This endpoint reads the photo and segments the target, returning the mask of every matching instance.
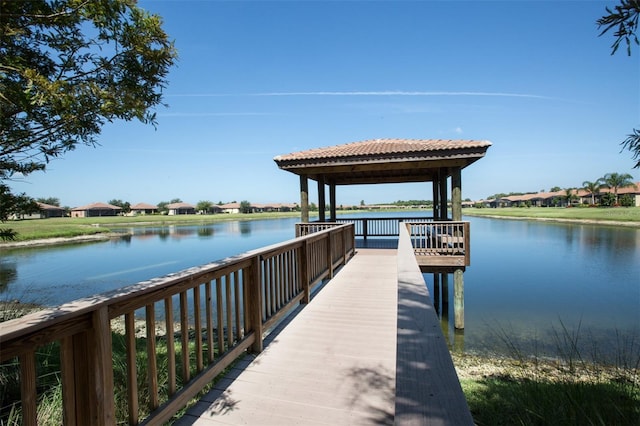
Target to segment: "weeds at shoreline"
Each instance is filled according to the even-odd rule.
[[[487,357],[465,354],[451,354],[475,422],[478,426],[523,424],[530,425],[568,424],[583,425],[637,425],[640,418],[640,347],[635,336],[627,336],[617,333],[617,345],[613,364],[605,361],[595,346],[590,354],[582,353],[579,342],[584,333],[579,326],[574,330],[570,330],[561,322],[561,328],[556,333],[557,357],[552,357],[526,354],[502,329],[499,336],[508,350],[508,355],[503,357]]]

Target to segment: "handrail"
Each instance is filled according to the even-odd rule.
[[[392,217],[380,218],[377,217],[373,218],[340,218],[335,221],[338,223],[353,223],[355,226],[355,235],[365,238],[372,237],[398,237],[400,224],[401,223],[409,221],[418,223],[423,222],[429,222],[433,221],[433,217]]]
[[[324,279],[332,277],[335,269],[355,254],[354,225],[336,225],[328,229],[230,258],[92,297],[81,299],[0,324],[0,362],[12,361],[20,373],[22,420],[24,425],[37,425],[38,398],[42,395],[36,372],[41,361],[36,352],[44,346],[54,345],[60,356],[60,373],[63,397],[64,424],[110,425],[125,419],[130,424],[153,424],[165,422],[219,374],[247,350],[262,351],[263,331],[278,321],[296,304],[309,301],[312,288]],[[115,392],[113,366],[116,354],[113,349],[116,344],[125,346],[125,355],[125,374],[118,382],[126,381],[125,392]],[[166,383],[159,383],[159,370],[168,370]],[[147,392],[137,388],[146,379]]]
[[[470,223],[466,221],[422,222],[406,221],[405,225],[409,233],[415,255],[419,258],[431,258],[435,267],[440,265],[444,262],[435,259],[442,256],[452,258],[458,258],[462,261],[460,266],[470,266]]]
[[[394,424],[399,426],[435,424],[446,425],[474,425],[473,420],[442,332],[441,326],[422,273],[412,249],[411,237],[408,232],[409,224],[406,229],[401,229],[397,250],[398,268],[396,383]]]

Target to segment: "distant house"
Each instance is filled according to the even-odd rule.
[[[289,203],[290,204],[282,203],[269,203],[265,204],[251,203],[252,212],[288,212],[294,210],[297,206],[297,204]]]
[[[94,217],[111,216],[115,216],[119,215],[122,211],[122,207],[115,206],[110,204],[97,202],[84,206],[73,208],[71,211],[71,217]]]
[[[12,214],[9,218],[12,220],[37,219],[41,219],[59,217],[64,217],[66,213],[65,209],[58,206],[51,205],[39,202],[35,202],[39,210],[28,213],[20,213]]]
[[[640,182],[637,182],[633,185],[618,188],[617,193],[619,197],[623,195],[627,195],[631,197],[634,201],[633,206],[640,207]],[[591,204],[591,194],[584,190],[580,190],[578,193],[582,203],[587,204]],[[607,188],[601,188],[594,196],[596,203],[599,203],[601,196],[606,193],[614,193],[613,189]]]
[[[235,214],[240,212],[240,203],[228,203],[219,206],[222,210],[223,213],[234,214]]]
[[[639,207],[640,207],[640,182],[636,182],[634,186],[630,186],[618,189],[618,196],[620,196],[626,194],[632,197],[635,201],[634,206]]]
[[[182,203],[172,203],[167,205],[166,207],[168,210],[168,215],[178,215],[195,214],[196,212],[194,206],[190,204],[180,202]]]
[[[199,214],[215,214],[222,213],[223,211],[223,209],[218,205],[214,205],[216,204],[212,205],[205,210],[198,211]]]
[[[40,218],[64,217],[66,213],[65,209],[61,207],[38,202],[37,203],[40,208]]]
[[[544,192],[509,196],[501,198],[496,202],[497,206],[502,207],[519,207],[529,205],[536,207],[566,207],[568,204],[566,189],[553,192]],[[640,181],[635,184],[630,186],[618,188],[618,196],[627,195],[631,196],[634,200],[634,205],[640,208]],[[575,197],[571,202],[572,205],[581,204],[592,204],[592,194],[583,189],[572,189],[571,194]],[[608,188],[601,188],[593,197],[596,203],[600,203],[600,197],[604,194],[614,191]],[[496,207],[492,203],[491,207]]]
[[[298,205],[294,203],[251,203],[250,206],[251,213],[272,212],[288,212],[296,209]],[[229,203],[218,206],[222,209],[223,213],[235,214],[240,213],[240,209],[241,207],[240,203]]]
[[[158,211],[158,207],[154,205],[143,203],[138,203],[130,207],[130,215],[141,215],[156,214]]]

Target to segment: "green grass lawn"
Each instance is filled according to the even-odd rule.
[[[37,239],[61,237],[63,238],[112,232],[114,228],[137,226],[156,226],[182,224],[201,224],[232,220],[245,220],[268,219],[290,217],[299,217],[300,212],[279,212],[277,213],[227,214],[205,215],[178,215],[172,216],[166,215],[122,216],[79,218],[62,218],[34,219],[10,221],[0,224],[0,228],[10,228],[18,233],[16,241],[24,241]]]
[[[525,208],[512,207],[510,208],[467,208],[463,209],[463,215],[478,216],[498,216],[508,218],[558,219],[567,220],[579,220],[596,221],[635,222],[640,225],[640,207],[591,208],[553,208],[537,207]]]
[[[136,226],[159,226],[173,224],[203,224],[229,220],[246,220],[269,219],[289,217],[299,217],[300,212],[277,212],[271,213],[197,215],[149,215],[128,217],[122,216],[82,218],[63,218],[35,219],[11,221],[0,224],[0,228],[10,228],[18,233],[16,241],[23,241],[47,238],[64,237],[71,237],[112,232],[113,228]],[[623,222],[640,226],[640,207],[621,208],[547,208],[534,207],[530,208],[501,208],[497,209],[489,208],[463,208],[463,214],[473,216],[495,216],[511,218],[554,219]],[[389,213],[393,215],[407,210],[399,210]]]

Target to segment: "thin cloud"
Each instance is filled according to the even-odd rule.
[[[216,113],[213,112],[209,113],[161,113],[157,116],[166,117],[213,117],[240,116],[267,116],[278,115],[273,113],[249,112],[218,112]]]
[[[236,96],[257,97],[276,97],[331,96],[340,96],[344,97],[355,96],[366,96],[370,97],[381,96],[433,97],[444,96],[491,97],[509,97],[539,99],[556,99],[551,97],[540,95],[521,93],[493,92],[449,91],[312,91],[308,92],[274,92],[252,93],[232,93],[226,94],[222,93],[200,94],[176,94],[167,96],[180,97],[232,97]]]

